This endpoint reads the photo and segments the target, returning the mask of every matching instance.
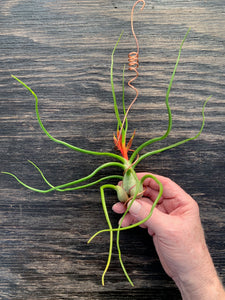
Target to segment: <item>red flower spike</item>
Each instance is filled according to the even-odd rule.
[[[129,151],[132,144],[135,133],[135,130],[131,138],[127,144],[126,146],[126,136],[125,138],[125,142],[122,141],[122,135],[121,135],[119,130],[117,130],[117,139],[114,134],[114,142],[116,147],[121,153],[123,157],[127,160],[128,160],[128,151]]]

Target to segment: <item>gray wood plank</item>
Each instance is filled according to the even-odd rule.
[[[2,0],[0,10],[0,140],[1,171],[13,172],[28,184],[38,188],[45,188],[43,181],[27,160],[35,161],[51,183],[56,185],[86,176],[102,163],[110,160],[74,152],[49,140],[41,131],[37,122],[34,109],[34,98],[9,75],[14,74],[29,85],[39,96],[41,118],[49,132],[55,137],[81,147],[96,151],[113,151],[113,136],[116,126],[110,82],[110,56],[115,43],[123,28],[124,34],[115,55],[114,79],[117,96],[121,98],[122,65],[127,64],[127,54],[136,48],[130,29],[130,12],[134,2],[111,0],[52,1]],[[167,140],[154,147],[170,144],[196,134],[201,124],[201,107],[208,96],[213,95],[206,109],[206,126],[199,139],[142,161],[137,171],[150,171],[169,177],[177,182],[198,201],[209,248],[221,279],[225,279],[224,246],[225,209],[224,186],[224,168],[225,114],[224,99],[225,41],[224,37],[225,19],[225,9],[222,1],[210,1],[147,1],[144,11],[135,10],[135,29],[140,43],[140,75],[135,84],[140,93],[138,101],[129,116],[129,133],[136,129],[134,148],[149,138],[160,135],[167,129],[167,116],[164,101],[166,91],[178,53],[180,43],[189,27],[191,31],[184,45],[170,97],[171,106],[174,118],[173,129]],[[0,174],[0,246],[0,299],[7,299],[180,299],[179,292],[171,279],[166,276],[159,262],[151,239],[143,229],[137,229],[121,234],[121,246],[125,265],[135,284],[134,288],[130,287],[121,270],[115,248],[112,263],[106,278],[106,287],[101,287],[101,275],[106,263],[109,239],[107,234],[99,236],[88,246],[87,241],[95,231],[107,227],[102,210],[98,185],[81,191],[61,193],[54,192],[44,195],[25,190],[10,177]],[[115,194],[106,192],[110,218],[115,227],[119,218],[109,209],[116,200]],[[120,170],[114,168],[102,171],[97,177],[113,174],[121,174]],[[127,106],[133,96],[133,92],[127,86],[125,90]],[[126,70],[126,83],[132,74]]]

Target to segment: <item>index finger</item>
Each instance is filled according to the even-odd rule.
[[[139,180],[144,176],[148,174],[155,176],[161,183],[163,186],[163,198],[182,198],[182,196],[186,198],[188,196],[189,196],[180,186],[173,181],[167,177],[151,173],[146,173],[142,172],[144,173],[137,173],[137,176]],[[146,178],[144,181],[143,185],[145,189],[147,194],[149,193],[148,189],[151,189],[151,195],[152,193],[153,192],[158,192],[159,190],[159,186],[157,182],[152,178]]]

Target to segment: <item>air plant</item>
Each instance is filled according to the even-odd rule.
[[[133,27],[133,15],[135,6],[140,2],[144,3],[141,9],[144,9],[145,0],[138,0],[134,5],[131,12],[131,29],[137,45],[137,51],[129,53],[129,70],[136,72],[136,75],[127,83],[137,94],[127,109],[125,108],[124,91],[124,69],[123,72],[123,91],[122,98],[123,120],[119,113],[114,86],[113,75],[114,55],[119,42],[123,34],[122,32],[112,52],[111,59],[111,84],[115,115],[117,120],[117,132],[114,136],[114,141],[116,149],[120,151],[120,155],[108,152],[98,152],[84,149],[60,140],[54,137],[47,131],[40,118],[38,106],[38,98],[34,91],[22,81],[12,74],[12,77],[25,87],[35,98],[35,109],[38,122],[43,132],[53,141],[76,151],[86,154],[100,156],[107,156],[113,159],[113,161],[102,164],[87,176],[74,181],[62,184],[54,187],[46,178],[44,174],[34,162],[29,161],[37,170],[49,188],[44,190],[32,187],[23,182],[14,174],[7,172],[1,172],[13,177],[23,186],[33,191],[41,193],[48,193],[52,191],[60,191],[58,192],[72,191],[92,186],[103,181],[108,181],[111,179],[116,179],[122,181],[122,184],[118,185],[107,183],[100,187],[101,200],[103,209],[108,226],[108,228],[99,231],[92,236],[87,243],[89,243],[98,235],[104,232],[109,232],[110,237],[109,242],[109,251],[106,266],[102,275],[102,285],[104,285],[104,278],[111,262],[113,242],[113,236],[116,232],[116,241],[119,259],[121,266],[126,277],[133,287],[133,283],[128,274],[122,260],[120,245],[120,232],[126,230],[134,228],[146,222],[151,216],[163,192],[163,187],[160,181],[152,174],[147,174],[139,180],[136,174],[135,169],[140,162],[144,159],[155,154],[165,151],[183,144],[189,141],[197,139],[201,133],[203,129],[205,121],[205,117],[204,112],[206,104],[210,97],[204,102],[202,109],[202,121],[200,129],[195,136],[181,140],[173,144],[141,154],[140,154],[143,149],[152,144],[164,140],[169,134],[172,127],[172,115],[169,103],[169,95],[180,58],[182,47],[190,30],[188,30],[181,43],[177,59],[168,87],[166,94],[165,101],[168,117],[168,124],[166,132],[161,136],[156,137],[146,141],[139,146],[136,150],[132,150],[130,157],[129,153],[135,133],[135,131],[127,144],[126,139],[128,128],[128,113],[138,97],[138,92],[132,83],[138,76],[137,69],[139,65],[138,57],[139,51],[139,45]],[[126,227],[120,227],[134,200],[143,196],[143,183],[146,178],[152,178],[158,184],[159,188],[158,196],[152,206],[151,210],[146,218],[136,223]],[[121,219],[117,228],[113,228],[109,217],[106,205],[105,194],[106,189],[114,190],[117,194],[118,200],[126,205],[126,210]],[[88,183],[84,183],[91,179],[101,170],[111,167],[117,167],[121,170],[123,175],[110,175]]]

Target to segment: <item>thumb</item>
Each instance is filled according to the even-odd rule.
[[[165,231],[170,226],[171,222],[171,216],[162,212],[158,209],[155,207],[151,216],[144,224],[149,228],[151,233],[152,232],[156,234],[159,234]],[[152,206],[148,201],[148,203],[140,200],[135,200],[129,210],[129,212],[137,221],[138,222],[146,218],[149,214],[151,210]],[[129,202],[128,204],[128,208],[129,206],[131,202]]]

